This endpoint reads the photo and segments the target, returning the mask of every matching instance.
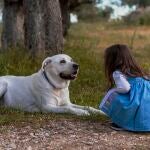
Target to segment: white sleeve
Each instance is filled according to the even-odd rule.
[[[115,71],[114,73],[113,71],[113,78],[115,82],[116,86],[116,88],[115,88],[117,92],[121,93],[125,93],[129,92],[130,88],[130,85],[126,78],[126,76],[119,71]]]

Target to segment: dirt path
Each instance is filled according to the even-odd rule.
[[[128,132],[122,132],[124,131],[117,132],[109,128],[108,122],[106,123],[84,121],[74,120],[69,119],[69,120],[60,119],[58,120],[48,121],[47,123],[42,125],[41,123],[35,125],[32,123],[23,123],[17,127],[13,125],[5,126],[1,126],[0,133],[0,150],[6,149],[29,150],[99,150],[123,150],[138,149],[136,150],[150,149],[150,134],[145,134],[140,133],[140,134]]]

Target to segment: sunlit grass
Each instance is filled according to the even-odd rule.
[[[122,43],[127,44],[130,48],[131,44],[131,40],[133,40],[133,53],[135,57],[141,66],[145,68],[145,70],[150,71],[150,42],[150,31],[149,27],[131,27],[133,26],[128,27],[124,26],[121,28],[116,28],[109,26],[111,25],[96,23],[92,24],[88,24],[81,23],[73,26],[70,30],[70,34],[67,38],[67,42],[65,48],[65,52],[72,56],[80,65],[80,72],[77,81],[72,83],[71,88],[71,99],[75,102],[81,104],[87,104],[96,107],[98,107],[100,101],[104,94],[106,85],[104,74],[103,63],[103,55],[104,49],[112,44],[117,43]],[[136,30],[134,39],[132,39],[135,31]]]

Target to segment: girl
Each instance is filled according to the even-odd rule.
[[[129,48],[125,45],[120,44],[116,44],[109,47],[105,50],[105,71],[106,77],[108,81],[109,88],[111,88],[106,95],[102,101],[100,105],[100,109],[105,113],[112,119],[113,123],[113,128],[117,129],[118,130],[123,129],[133,131],[150,131],[150,81],[148,78],[149,75],[145,73],[144,72],[137,64],[131,54]],[[115,83],[116,87],[112,88]]]

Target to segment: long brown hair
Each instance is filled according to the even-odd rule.
[[[132,55],[131,54],[130,50],[127,45],[121,44],[116,44],[111,46],[107,48],[106,48],[104,57],[105,61],[104,60],[105,72],[106,77],[108,80],[108,87],[110,88],[112,87],[114,83],[112,75],[114,71],[118,70],[122,72],[124,74],[131,77],[144,77],[146,74],[139,66],[136,62]]]

